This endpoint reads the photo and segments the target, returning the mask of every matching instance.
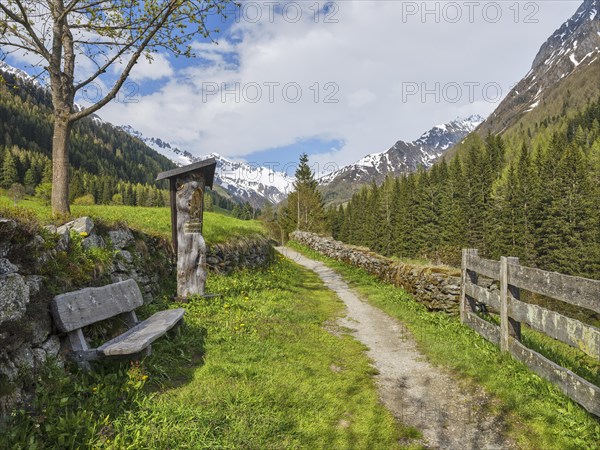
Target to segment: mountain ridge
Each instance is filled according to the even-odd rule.
[[[444,124],[437,125],[425,132],[417,139],[411,142],[398,141],[386,151],[367,155],[358,161],[318,179],[324,199],[327,204],[338,204],[348,200],[359,187],[374,181],[380,185],[388,175],[397,176],[415,171],[421,166],[427,168],[431,167],[438,158],[455,145],[463,140],[468,134],[476,129],[485,119],[479,115],[472,115],[466,118],[458,118]]]
[[[495,110],[476,131],[482,136],[491,133],[497,134],[507,130],[516,124],[524,116],[536,110],[540,105],[547,106],[559,84],[574,76],[580,76],[589,70],[592,76],[599,61],[600,51],[600,0],[585,0],[573,15],[558,28],[541,46],[532,63],[530,70],[500,103]],[[581,105],[569,105],[582,107],[589,98],[593,98],[600,90],[600,77],[596,71],[596,87],[590,85],[587,92],[578,99],[574,99]]]
[[[215,158],[217,162],[217,169],[215,173],[215,183],[231,196],[235,200],[241,203],[249,202],[254,208],[261,208],[268,204],[277,204],[284,200],[292,189],[294,178],[284,173],[275,171],[266,167],[239,161],[233,161],[217,153],[212,153],[198,157],[186,150],[181,149],[175,145],[156,137],[147,137],[129,125],[117,127],[132,136],[139,139],[152,149],[179,165],[186,165],[211,157]]]

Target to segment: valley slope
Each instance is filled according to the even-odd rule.
[[[513,88],[490,116],[475,130],[480,137],[501,133],[504,138],[516,144],[531,141],[540,130],[554,123],[556,127],[568,117],[572,117],[600,95],[600,0],[585,0],[572,17],[568,20],[544,42],[534,59],[530,70],[518,84]],[[445,159],[449,159],[456,154],[462,154],[466,151],[464,145],[458,145],[445,154]]]

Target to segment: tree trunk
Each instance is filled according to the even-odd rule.
[[[53,146],[52,156],[53,170],[52,195],[51,198],[52,212],[54,216],[66,215],[70,215],[68,187],[69,187],[68,179],[69,161],[69,142],[72,123],[68,120],[56,114],[54,123]]]

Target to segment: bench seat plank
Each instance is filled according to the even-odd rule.
[[[138,324],[123,334],[107,342],[98,348],[97,351],[104,356],[118,356],[135,354],[140,352],[149,346],[154,341],[164,334],[180,322],[184,315],[185,309],[172,309],[158,312],[146,320]]]

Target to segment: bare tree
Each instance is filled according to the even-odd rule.
[[[39,57],[44,71],[48,73],[53,106],[54,125],[52,159],[53,163],[52,208],[54,215],[69,214],[68,193],[69,142],[71,129],[75,122],[96,112],[116,97],[141,56],[152,60],[152,54],[163,50],[177,56],[194,57],[192,42],[197,37],[209,38],[213,31],[206,25],[209,15],[225,17],[227,5],[240,6],[233,0],[0,0],[0,53],[22,52]],[[102,98],[92,106],[84,109],[75,108],[74,103],[78,92],[84,90],[106,73],[111,67],[119,74]],[[81,74],[76,70],[78,57],[91,61],[93,69]]]

